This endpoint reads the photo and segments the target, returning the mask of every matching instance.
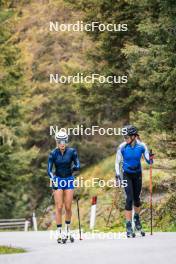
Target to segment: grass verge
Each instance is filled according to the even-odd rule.
[[[5,246],[1,245],[0,248],[0,254],[9,254],[20,253],[24,253],[27,251],[25,249],[21,248],[16,248],[9,246]]]

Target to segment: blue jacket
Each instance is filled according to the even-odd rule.
[[[133,146],[124,142],[118,147],[116,156],[116,160],[115,165],[116,175],[120,175],[120,165],[122,162],[122,166],[123,172],[124,172],[132,174],[136,173],[140,173],[142,169],[141,166],[141,159],[143,155],[145,159],[148,164],[150,164],[150,159],[149,152],[145,144],[142,142],[138,140],[136,140],[136,144]]]
[[[56,148],[49,154],[48,163],[48,174],[51,179],[53,176],[53,171],[52,173],[53,168],[53,164],[55,169],[54,175],[59,177],[64,178],[71,176],[72,176],[72,172],[80,169],[80,163],[78,158],[77,151],[73,148],[71,148],[67,147],[62,155],[61,151],[57,148]]]

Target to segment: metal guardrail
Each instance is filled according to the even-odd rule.
[[[24,231],[28,231],[28,229],[31,225],[31,222],[25,219],[26,218],[21,218],[19,219],[0,219],[0,229],[4,229],[19,228],[24,228]]]
[[[24,218],[12,219],[0,219],[0,229],[4,229],[17,228],[24,228],[24,231],[28,231],[29,226],[30,227],[33,227],[33,230],[36,231],[38,230],[37,225],[37,220],[35,214],[35,212],[33,212],[32,215],[30,222],[29,220]]]

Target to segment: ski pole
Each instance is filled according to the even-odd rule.
[[[79,198],[76,199],[77,205],[77,210],[78,216],[79,230],[79,236],[80,234],[79,240],[82,240],[81,227],[80,217],[79,204]]]
[[[115,193],[112,203],[110,211],[108,217],[106,224],[106,227],[108,227],[109,223],[112,213],[114,206],[115,208],[115,203],[117,199],[117,189],[115,189]]]
[[[114,205],[114,201],[113,200],[112,204],[108,217],[106,224],[106,227],[108,227],[111,216]]]
[[[152,159],[150,159],[150,224],[151,226],[150,235],[154,234],[153,233],[153,210],[152,195]],[[153,155],[152,150],[150,150],[150,157],[154,156]]]

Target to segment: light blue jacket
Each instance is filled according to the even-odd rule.
[[[150,157],[148,149],[146,145],[142,142],[138,140],[136,140],[136,142],[134,146],[131,146],[131,145],[124,142],[118,147],[116,156],[115,167],[116,175],[120,175],[120,165],[122,162],[122,171],[128,173],[133,174],[141,172],[142,168],[141,167],[141,159],[143,155],[145,159],[148,164],[150,164]]]

